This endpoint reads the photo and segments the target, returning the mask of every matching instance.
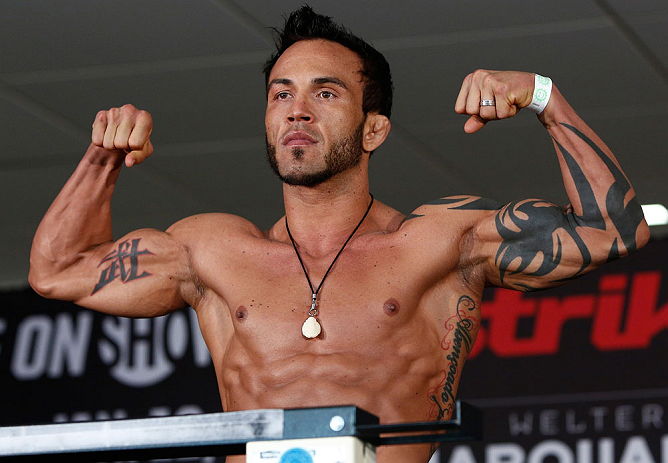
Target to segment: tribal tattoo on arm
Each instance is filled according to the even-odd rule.
[[[444,205],[450,210],[498,211],[493,217],[493,227],[501,240],[494,257],[500,283],[524,290],[534,290],[540,287],[574,279],[591,269],[592,265],[614,260],[637,249],[636,234],[644,218],[640,203],[634,195],[625,205],[625,199],[632,187],[620,168],[596,143],[574,126],[564,123],[560,124],[586,144],[603,164],[614,180],[605,193],[605,212],[599,206],[593,186],[575,156],[555,139],[555,144],[565,163],[568,173],[572,179],[582,210],[582,214],[577,214],[572,205],[564,208],[546,201],[531,199],[512,202],[504,206],[488,199],[471,197],[449,197],[432,201],[427,205]],[[519,282],[508,281],[508,275],[524,274],[535,277],[545,277],[564,263],[565,258],[572,262],[580,260],[579,268],[566,275],[562,272],[550,280],[543,280],[536,287]],[[584,229],[602,230],[616,235],[608,249],[592,249],[592,241],[586,242],[581,234]],[[538,259],[542,259],[539,266],[527,273],[527,268]],[[568,237],[575,245],[565,248],[564,237]],[[413,212],[406,221],[424,216]],[[622,243],[625,251],[619,250]]]
[[[579,277],[592,263],[592,256],[589,248],[578,232],[579,227],[606,230],[604,214],[599,207],[591,184],[573,155],[555,140],[556,145],[564,159],[575,186],[582,208],[582,215],[576,214],[572,206],[564,208],[538,200],[513,201],[495,215],[496,229],[503,241],[499,247],[495,257],[501,283],[506,275],[521,273],[534,261],[538,254],[542,254],[542,262],[538,269],[532,271],[529,275],[541,277],[547,275],[556,269],[562,261],[563,244],[556,231],[563,230],[574,241],[582,262],[579,269],[569,276],[552,280],[552,284]],[[576,128],[564,123],[560,124],[571,131],[587,144],[606,166],[614,179],[605,196],[606,213],[621,238],[627,253],[637,250],[636,232],[644,218],[640,204],[635,196],[624,206],[624,199],[632,187],[619,167],[588,137]],[[607,254],[607,262],[621,257],[618,240],[616,236]],[[525,290],[537,289],[520,283],[513,284]],[[512,261],[519,262],[515,269],[509,270]]]

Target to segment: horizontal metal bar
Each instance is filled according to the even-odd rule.
[[[279,409],[221,413],[127,420],[122,420],[10,427],[0,428],[0,457],[13,457],[25,455],[73,454],[91,452],[118,452],[154,448],[164,448],[171,449],[193,447],[214,446],[222,448],[227,445],[245,444],[248,440],[283,439],[284,411]]]
[[[375,445],[389,445],[409,443],[466,440],[479,437],[481,430],[480,412],[468,404],[457,402],[452,419],[447,421],[386,424],[379,424],[378,417],[355,406],[327,407],[282,410],[272,409],[141,419],[8,427],[0,428],[0,458],[15,461],[41,461],[66,457],[68,461],[103,461],[241,454],[245,452],[245,444],[251,441],[325,437],[354,436]],[[399,433],[410,433],[410,435],[386,436]]]
[[[399,444],[471,440],[480,439],[482,434],[482,417],[480,411],[471,405],[464,402],[456,401],[452,419],[439,421],[417,422],[410,422],[391,424],[362,424],[357,427],[357,434],[360,438],[368,440],[380,445],[394,445]],[[404,435],[386,436],[390,434],[399,434],[402,433],[411,433],[411,435]],[[380,437],[382,433],[385,437]]]
[[[413,422],[393,424],[386,424],[362,426],[357,426],[358,435],[363,436],[376,436],[381,434],[393,433],[416,432],[442,431],[451,430],[456,430],[460,428],[460,424],[452,421],[442,421],[438,422]]]

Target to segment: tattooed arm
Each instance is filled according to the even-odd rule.
[[[515,201],[495,211],[481,212],[480,219],[471,227],[469,261],[482,263],[487,283],[527,290],[552,286],[583,274],[610,260],[621,257],[643,246],[649,238],[649,231],[633,188],[610,150],[579,117],[557,89],[553,87],[551,99],[539,118],[552,138],[558,157],[566,190],[571,204],[563,208],[542,200]],[[467,132],[475,132],[491,120],[511,117],[531,102],[533,91],[533,73],[477,71],[466,78],[456,104],[456,111],[471,115],[465,126]],[[466,200],[454,208],[476,209],[475,201]],[[496,106],[480,107],[480,99],[494,99]]]
[[[112,238],[110,205],[115,183],[124,161],[128,167],[141,162],[152,153],[150,137],[152,122],[149,114],[126,105],[122,108],[98,112],[93,128],[92,143],[75,171],[44,216],[35,235],[31,252],[30,283],[37,292],[46,297],[73,301],[81,305],[112,314],[131,316],[155,316],[185,305],[182,296],[192,285],[187,249],[178,242],[179,226],[174,227],[166,233],[155,230],[138,230],[114,242]]]

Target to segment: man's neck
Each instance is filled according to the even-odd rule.
[[[283,191],[286,214],[292,236],[299,245],[300,249],[312,256],[321,256],[337,252],[361,220],[370,204],[371,198],[369,194],[368,182],[362,182],[358,185],[348,183],[344,189],[327,183],[311,188],[284,185]]]

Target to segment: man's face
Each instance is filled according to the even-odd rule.
[[[363,86],[361,74],[361,60],[355,53],[339,44],[323,40],[299,41],[286,50],[276,63],[270,74],[265,120],[268,158],[273,169],[285,183],[295,185],[314,186],[358,164],[362,155],[362,139],[365,119],[362,109]]]

